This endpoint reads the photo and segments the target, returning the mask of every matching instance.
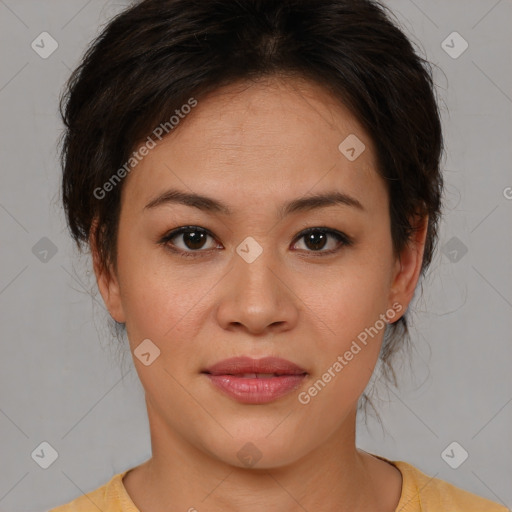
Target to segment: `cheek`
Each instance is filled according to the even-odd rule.
[[[125,228],[119,230],[118,247],[118,271],[120,287],[121,301],[126,320],[126,327],[132,343],[136,343],[146,338],[158,340],[167,333],[170,333],[191,308],[194,294],[185,284],[177,267],[171,267],[162,256],[162,249],[153,245],[149,241],[137,244],[134,235]]]
[[[344,264],[334,269],[327,274],[321,270],[309,272],[309,276],[301,287],[301,296],[306,304],[311,315],[324,322],[326,330],[329,334],[328,339],[343,343],[355,338],[361,331],[372,326],[388,308],[388,302],[391,260],[372,256],[364,258],[355,254],[352,258],[347,258]]]
[[[205,292],[201,293],[201,288],[189,289],[192,283],[183,283],[179,276],[173,273],[144,272],[134,271],[124,289],[122,295],[123,307],[125,311],[127,330],[133,333],[135,337],[152,338],[161,341],[179,336],[186,332],[188,336],[194,336],[194,326],[197,326],[197,317],[200,313],[201,305],[197,303]]]
[[[387,281],[369,273],[360,274],[355,271],[341,280],[331,280],[329,285],[323,286],[323,293],[309,298],[311,304],[318,300],[317,307],[310,307],[315,313],[317,328],[325,334],[315,337],[314,346],[310,346],[310,354],[314,355],[316,361],[314,374],[309,386],[298,399],[301,404],[311,408],[311,422],[318,422],[315,428],[326,428],[328,423],[333,429],[339,424],[340,416],[353,408],[369,382],[377,362],[387,324],[384,318],[389,308],[383,296]],[[328,410],[332,411],[327,419],[324,412]]]
[[[386,327],[385,316],[390,306],[387,301],[389,290],[389,276],[392,259],[385,257],[386,252],[382,251],[383,258],[376,257],[377,252],[364,258],[359,255],[335,272],[327,279],[323,278],[321,287],[311,287],[314,277],[310,277],[309,294],[305,300],[310,316],[324,334],[316,337],[312,349],[318,359],[316,378],[321,379],[305,400],[317,401],[317,405],[329,403],[334,407],[355,402],[363,391],[371,377],[377,361]],[[324,397],[319,400],[315,398],[315,393]],[[303,293],[309,288],[304,285]]]

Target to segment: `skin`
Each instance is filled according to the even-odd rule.
[[[401,495],[401,473],[393,466],[358,449],[355,444],[356,405],[374,370],[383,337],[383,329],[306,405],[299,402],[298,393],[311,387],[349,348],[353,340],[397,302],[403,309],[391,321],[395,321],[406,311],[419,277],[426,233],[426,218],[398,259],[392,247],[387,189],[377,170],[373,143],[351,112],[319,85],[295,78],[273,77],[255,82],[231,84],[201,99],[191,113],[139,163],[123,183],[116,269],[102,268],[91,238],[98,287],[113,318],[125,323],[132,353],[148,337],[160,350],[160,355],[147,367],[134,355],[134,363],[145,392],[152,443],[152,458],[129,472],[122,481],[139,510],[156,512],[173,510],[244,511],[394,511]],[[309,375],[301,388],[267,405],[243,405],[218,392],[200,371],[222,359],[242,355],[283,357],[305,368]],[[345,204],[294,213],[280,220],[276,211],[284,202],[325,191],[341,191],[358,199],[365,211]],[[231,216],[170,202],[150,209],[144,206],[170,188],[207,195],[229,205]],[[183,235],[172,239],[178,249],[204,252],[193,258],[180,257],[158,241],[171,230],[186,225],[200,226],[213,233],[201,245],[191,245]],[[341,246],[331,235],[318,250],[297,235],[307,227],[325,227],[343,232],[353,239],[353,245]],[[352,163],[337,148],[349,134],[355,134],[367,147]],[[238,245],[250,235],[264,250],[256,260],[249,264],[235,252]],[[263,455],[253,468],[246,467],[236,455],[248,441]],[[338,246],[337,254],[317,255]]]

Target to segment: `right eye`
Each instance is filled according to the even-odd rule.
[[[204,246],[205,242],[209,237],[214,239],[213,235],[206,229],[196,226],[184,226],[173,230],[164,235],[158,242],[170,250],[185,257],[196,256],[194,253],[205,252],[210,249],[201,250]],[[176,239],[180,240],[181,237],[181,245],[172,241]]]

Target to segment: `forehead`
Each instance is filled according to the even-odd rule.
[[[149,202],[155,194],[171,187],[227,199],[236,211],[237,196],[242,204],[250,196],[253,200],[291,197],[335,189],[360,197],[382,194],[382,182],[376,171],[376,159],[372,142],[360,123],[342,103],[319,85],[302,79],[287,79],[274,77],[251,82],[239,82],[222,88],[198,100],[197,106],[181,120],[177,128],[162,140],[146,155],[129,176],[123,188],[123,198]]]
[[[219,151],[240,152],[257,154],[260,148],[293,149],[299,153],[306,139],[310,140],[312,145],[322,139],[329,133],[336,143],[342,134],[357,134],[363,139],[369,139],[359,122],[341,102],[321,86],[306,79],[277,77],[264,77],[255,82],[242,81],[222,88],[201,99],[198,105],[173,136],[176,142],[198,147],[200,151],[206,150],[212,153]],[[331,136],[324,144],[332,144]],[[187,130],[184,125],[189,125]]]

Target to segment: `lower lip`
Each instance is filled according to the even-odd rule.
[[[225,394],[239,402],[249,404],[262,404],[271,402],[285,395],[298,388],[304,381],[306,375],[287,375],[265,378],[245,378],[232,375],[216,375],[206,374],[212,383]]]

